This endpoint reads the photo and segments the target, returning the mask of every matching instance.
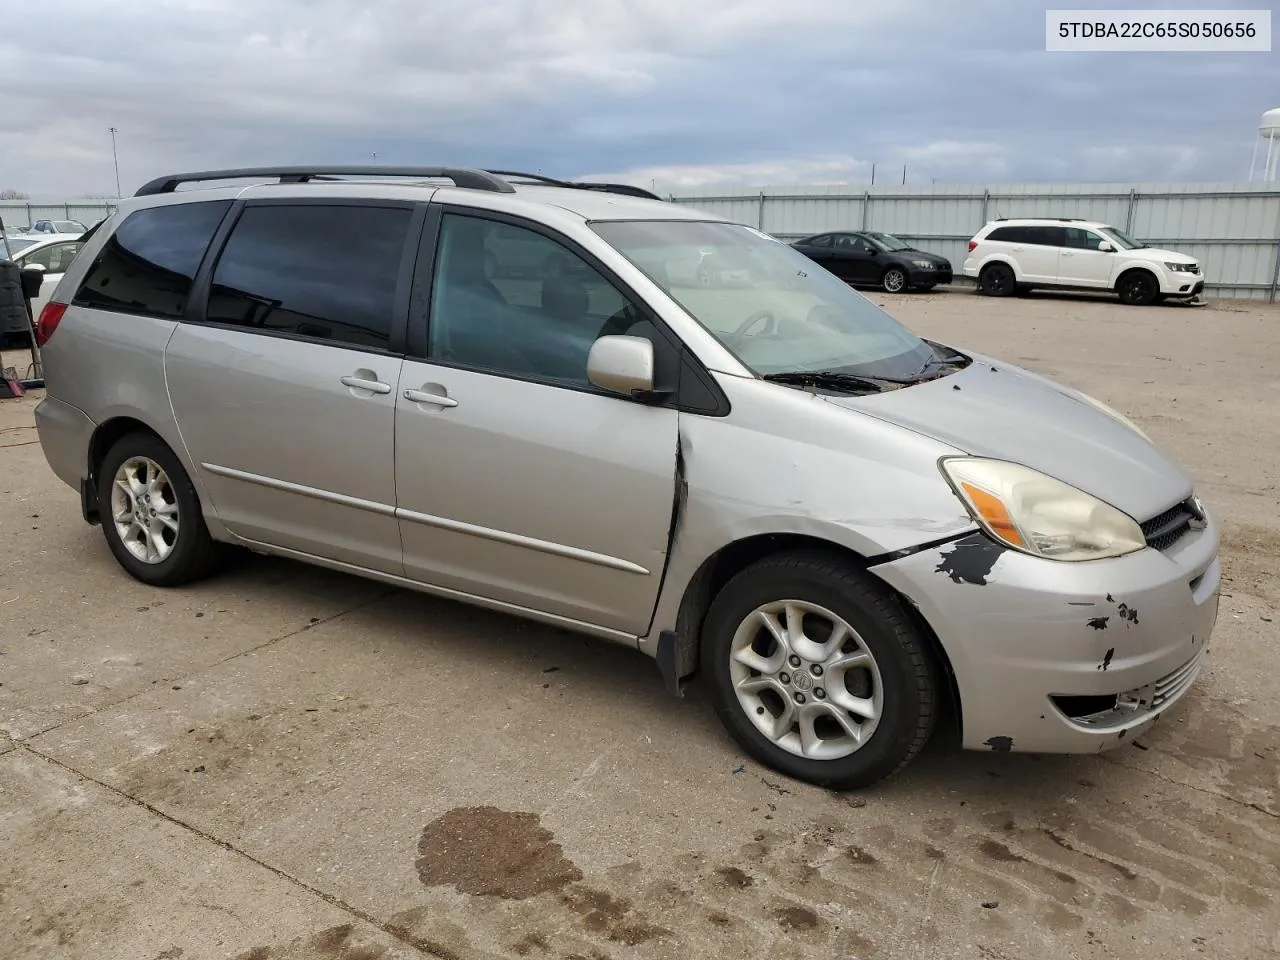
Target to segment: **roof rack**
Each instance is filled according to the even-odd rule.
[[[515,171],[497,170],[488,170],[484,172],[503,177],[528,180],[544,185],[572,189],[578,189],[612,193],[662,201],[662,197],[652,192],[639,187],[625,184],[567,181],[536,174]]]
[[[139,197],[174,192],[180,184],[224,180],[256,178],[276,178],[279,183],[301,183],[320,179],[331,180],[346,176],[406,177],[451,179],[457,187],[502,193],[514,193],[514,189],[509,183],[489,172],[472,168],[369,165],[340,165],[335,166],[283,167],[267,167],[215,170],[171,175],[154,179],[137,190],[135,196]]]

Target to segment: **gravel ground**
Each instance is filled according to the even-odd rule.
[[[997,302],[958,290],[924,295],[871,295],[920,333],[1002,357],[1085,390],[1131,416],[1191,471],[1225,527],[1225,584],[1211,667],[1179,708],[1144,739],[1102,756],[1064,758],[961,753],[944,731],[907,771],[876,789],[845,797],[783,779],[744,759],[723,733],[698,689],[681,701],[665,695],[653,664],[636,653],[508,618],[281,561],[249,557],[215,580],[179,591],[152,590],[125,577],[96,530],[79,521],[77,497],[48,472],[31,425],[37,395],[0,403],[0,530],[5,531],[0,604],[0,956],[105,960],[487,958],[823,957],[1006,960],[1134,956],[1280,957],[1280,485],[1280,309],[1243,303],[1127,309],[1107,299],[1037,295]]]

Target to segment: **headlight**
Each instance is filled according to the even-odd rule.
[[[1073,393],[1079,399],[1089,404],[1099,411],[1131,429],[1149,443],[1153,443],[1150,437],[1133,422],[1122,414],[1098,400],[1082,392]]]
[[[911,263],[918,268],[925,270],[934,270],[936,265],[932,261],[922,260],[912,260]]]
[[[1189,264],[1185,263],[1169,262],[1165,262],[1165,266],[1170,270],[1174,272],[1184,272],[1192,274],[1197,273],[1197,264],[1193,263]]]
[[[976,521],[994,538],[1014,549],[1042,558],[1063,561],[1080,561],[1117,557],[1146,548],[1145,538],[1139,525],[1130,517],[1114,507],[1078,489],[1019,464],[978,458],[959,457],[942,459],[941,469]]]

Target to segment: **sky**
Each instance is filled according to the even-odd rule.
[[[875,163],[878,181],[914,184],[1031,181],[1225,181],[1246,179],[1262,110],[1280,106],[1280,53],[1049,53],[1045,48],[1045,5],[1019,0],[596,0],[62,0],[8,20],[0,38],[0,61],[8,65],[0,123],[0,187],[37,197],[116,196],[110,127],[117,128],[120,188],[126,195],[154,176],[184,170],[301,163],[449,164],[527,170],[559,177],[621,180],[669,191],[698,187],[867,183]],[[1264,8],[1266,3],[1127,0],[1126,7]],[[1104,6],[1057,1],[1054,7]]]

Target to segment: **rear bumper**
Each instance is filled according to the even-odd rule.
[[[53,472],[62,482],[79,491],[88,471],[88,451],[96,425],[83,411],[72,405],[46,394],[34,411],[37,432],[45,458]]]
[[[1122,558],[1073,564],[1043,560],[1002,548],[981,534],[872,568],[877,575],[908,597],[934,629],[951,662],[959,692],[965,749],[1053,753],[1097,752],[1116,746],[1148,729],[1189,690],[1204,666],[1217,615],[1220,577],[1218,526],[1211,516],[1203,529],[1191,531],[1166,552],[1148,548]]]

